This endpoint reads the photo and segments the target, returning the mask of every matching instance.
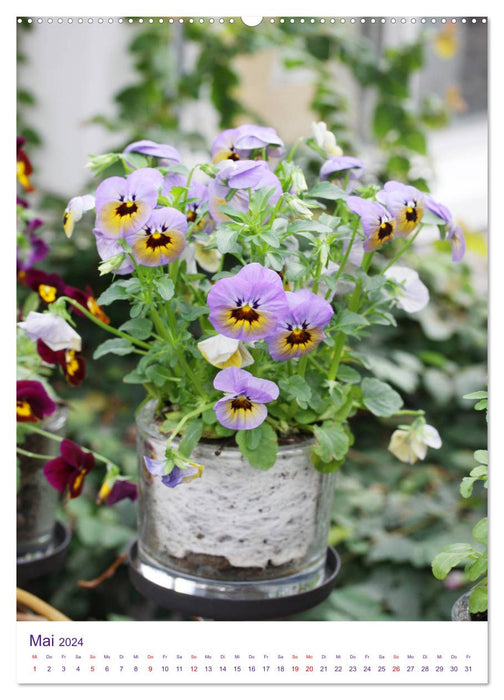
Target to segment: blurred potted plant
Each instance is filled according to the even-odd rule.
[[[452,621],[479,621],[488,619],[488,522],[486,516],[477,522],[472,532],[476,545],[469,543],[458,543],[447,546],[436,555],[432,562],[433,575],[440,580],[444,580],[453,569],[461,564],[465,563],[465,578],[474,584],[470,591],[463,594],[455,603],[452,609]],[[472,469],[468,476],[463,478],[460,487],[460,494],[467,499],[472,496],[475,483],[481,481],[486,490],[488,482],[488,450],[476,450],[473,455],[478,465]],[[477,400],[475,410],[487,410],[487,391],[480,391],[464,396],[464,398]]]
[[[452,223],[451,212],[415,188],[391,180],[382,188],[366,179],[365,166],[359,159],[343,155],[324,123],[314,125],[312,138],[300,139],[288,153],[274,129],[249,124],[221,132],[212,143],[211,161],[187,169],[175,147],[144,140],[130,144],[123,152],[91,157],[90,168],[103,178],[94,195],[72,198],[64,214],[67,236],[94,200],[95,218],[93,233],[101,260],[100,273],[113,275],[110,285],[97,301],[103,307],[119,300],[129,306],[130,319],[119,328],[104,323],[76,299],[63,292],[50,305],[49,314],[58,316],[71,306],[114,335],[94,351],[96,360],[107,354],[138,356],[138,365],[122,379],[144,385],[147,396],[137,412],[139,468],[139,557],[145,576],[167,585],[209,597],[262,598],[285,596],[316,587],[323,580],[334,478],[354,440],[348,420],[359,409],[380,417],[409,416],[414,420],[395,432],[389,449],[401,460],[410,463],[424,457],[428,446],[436,448],[442,444],[436,429],[427,425],[422,411],[403,409],[402,397],[387,384],[371,376],[365,357],[350,346],[377,324],[393,324],[395,305],[414,313],[428,303],[428,292],[415,271],[396,264],[427,223],[438,225],[442,237],[450,242],[454,261],[463,257],[463,232]],[[302,141],[321,158],[320,176],[310,188],[294,156]],[[387,243],[393,249],[390,258],[380,254]]]
[[[21,308],[18,314],[17,345],[17,394],[16,398],[18,481],[17,496],[17,564],[40,559],[50,554],[56,543],[57,512],[62,494],[73,499],[81,493],[86,475],[94,466],[96,456],[107,464],[107,474],[119,472],[110,460],[90,451],[84,452],[78,445],[64,438],[68,405],[57,396],[52,384],[58,370],[70,386],[78,386],[85,378],[86,366],[81,352],[82,344],[81,338],[74,328],[75,323],[69,315],[44,314],[37,310],[41,304],[48,306],[63,292],[78,299],[104,322],[108,320],[96,303],[90,289],[85,292],[69,286],[56,274],[47,272],[36,266],[46,259],[50,248],[38,232],[44,221],[37,217],[24,198],[24,193],[35,191],[30,178],[32,167],[24,148],[24,139],[17,139],[17,177],[24,192],[17,199],[17,278],[20,285],[18,291]],[[136,486],[124,481],[121,492],[132,497],[136,496]],[[110,502],[110,493],[105,494],[107,478],[101,500]]]

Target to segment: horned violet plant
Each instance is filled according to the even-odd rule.
[[[146,460],[146,468],[170,488],[205,474],[203,467],[190,462],[191,453],[201,439],[233,439],[253,468],[269,469],[275,462],[279,441],[312,436],[312,465],[322,473],[338,470],[354,440],[349,421],[359,408],[379,417],[408,416],[413,418],[390,443],[393,454],[407,463],[424,457],[428,446],[436,448],[442,443],[434,427],[427,426],[423,412],[404,408],[402,398],[392,387],[372,376],[366,357],[358,351],[359,339],[370,334],[374,325],[395,324],[394,308],[415,312],[428,303],[428,292],[415,271],[398,262],[427,225],[436,225],[456,261],[463,256],[463,235],[447,209],[424,192],[392,180],[381,186],[373,181],[361,160],[343,155],[318,123],[313,136],[298,140],[289,151],[273,128],[245,124],[217,135],[208,160],[189,169],[173,146],[141,140],[121,152],[91,157],[89,167],[101,180],[94,193],[72,198],[65,213],[66,234],[71,235],[74,222],[88,213],[94,197],[94,223],[89,221],[89,235],[95,238],[100,274],[110,276],[110,284],[97,301],[100,309],[121,300],[129,305],[130,319],[117,328],[92,313],[82,302],[68,294],[59,294],[45,313],[58,316],[73,308],[114,335],[97,348],[93,357],[134,355],[139,359],[134,369],[123,377],[125,382],[144,384],[147,400],[155,399],[163,431],[169,436],[165,462]],[[304,152],[320,158],[320,173],[314,182],[296,160]]]

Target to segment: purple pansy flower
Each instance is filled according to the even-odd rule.
[[[185,238],[187,230],[187,224],[186,217],[179,211],[171,207],[163,207],[153,211],[141,230],[126,238],[132,248],[133,256],[138,263],[148,266],[158,266],[168,264],[180,256],[185,246]]]
[[[228,337],[249,341],[263,339],[274,333],[281,319],[288,314],[288,306],[281,278],[277,273],[262,266],[258,263],[250,263],[242,268],[235,276],[219,279],[208,293],[207,302],[210,308],[209,320],[217,331]]]
[[[203,472],[202,466],[190,461],[185,462],[184,468],[174,465],[170,473],[165,474],[166,464],[166,460],[156,460],[144,455],[144,463],[146,468],[150,474],[157,477],[161,476],[162,483],[168,487],[173,488],[178,485],[200,477]]]
[[[401,237],[405,237],[412,233],[419,223],[423,215],[425,205],[424,196],[419,190],[414,187],[395,181],[388,181],[384,186],[382,190],[378,193],[377,198],[395,218],[396,224],[395,235]]]
[[[135,152],[161,159],[160,161],[160,165],[177,165],[182,161],[179,153],[175,147],[167,144],[160,144],[147,139],[143,139],[130,144],[122,151],[125,153]]]
[[[166,460],[156,460],[151,458],[147,456],[144,456],[144,461],[146,469],[154,476],[162,476],[166,467]]]
[[[84,484],[85,476],[95,467],[95,459],[92,453],[85,452],[75,443],[67,439],[61,441],[60,450],[60,457],[54,459],[47,462],[44,467],[43,472],[46,478],[52,487],[63,493],[68,486],[70,498],[74,498],[80,495]]]
[[[33,380],[17,380],[17,386],[16,409],[16,417],[18,422],[39,422],[45,417],[51,415],[56,409],[56,404],[49,396],[41,383]]]
[[[249,201],[249,190],[255,191],[264,188],[273,187],[274,191],[269,200],[269,205],[275,205],[282,194],[282,187],[280,181],[269,168],[265,161],[256,161],[244,160],[236,162],[223,162],[221,168],[216,177],[209,185],[208,191],[209,197],[209,210],[213,218],[217,221],[225,221],[229,220],[226,214],[219,210],[222,205],[226,205],[244,212],[248,211]],[[229,199],[232,190],[236,190]]]
[[[185,468],[181,468],[176,465],[174,466],[169,474],[162,476],[161,480],[163,484],[171,488],[173,488],[180,484],[188,481],[199,476],[200,476],[200,470],[195,466],[189,464]]]
[[[395,219],[389,211],[378,202],[373,202],[357,196],[349,196],[346,201],[350,210],[360,216],[363,230],[367,240],[364,243],[363,247],[366,252],[370,252],[394,238],[396,226]]]
[[[18,248],[17,255],[17,269],[23,271],[29,270],[33,265],[38,263],[45,259],[50,249],[48,244],[34,233],[30,233],[29,238],[23,248]],[[26,234],[28,230],[24,232]]]
[[[114,176],[105,180],[98,186],[95,197],[96,217],[96,227],[103,235],[114,239],[130,235],[137,232],[148,220],[157,202],[158,191],[162,184],[163,176],[159,171],[153,168],[141,168],[133,172],[126,178]]]
[[[277,360],[286,360],[300,357],[313,350],[325,337],[323,330],[330,320],[334,313],[330,304],[323,298],[306,289],[293,292],[285,292],[289,308],[289,312],[281,321],[274,335],[267,339],[271,356]]]
[[[278,386],[272,381],[257,378],[247,371],[234,367],[230,367],[219,372],[216,376],[214,382],[214,388],[226,392],[226,396],[217,401],[214,407],[219,422],[227,428],[237,430],[249,430],[257,427],[266,420],[267,410],[265,404],[278,398],[279,392]]]
[[[225,130],[218,135],[213,142],[211,150],[212,159],[214,163],[224,160],[236,160],[247,159],[254,150],[267,148],[268,155],[280,156],[283,151],[284,144],[276,132],[272,127],[259,126],[255,125],[242,125],[238,127]]]
[[[357,182],[364,172],[365,168],[364,164],[360,159],[350,156],[333,156],[322,164],[319,176],[321,180],[331,180],[335,177],[343,179],[348,176],[347,192],[353,190]]]
[[[466,247],[464,234],[460,226],[456,225],[453,221],[452,215],[449,209],[444,205],[435,201],[431,197],[427,197],[425,201],[425,207],[441,218],[444,222],[447,228],[446,234],[446,238],[450,243],[452,251],[452,261],[457,262],[461,261],[465,254]]]

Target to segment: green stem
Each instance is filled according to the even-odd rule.
[[[397,416],[408,415],[423,416],[425,415],[425,411],[420,409],[416,410],[412,409],[404,409],[396,412],[392,415]]]
[[[360,220],[358,217],[354,224],[352,232],[350,241],[344,256],[342,260],[339,268],[333,279],[335,283],[339,278],[343,272],[350,254],[352,247],[354,243]]]
[[[79,310],[90,320],[103,329],[112,334],[125,339],[134,344],[147,350],[151,349],[149,344],[137,339],[132,336],[109,325],[104,323],[97,318],[78,302],[69,297],[61,296],[59,299],[67,302]]]
[[[185,415],[179,422],[171,434],[167,441],[167,449],[169,448],[172,442],[188,420],[189,420],[195,416],[199,415],[210,408],[212,408],[215,402],[213,401],[210,403],[200,404],[197,408],[190,412]]]
[[[408,248],[410,248],[413,243],[423,228],[421,224],[418,229],[412,237],[407,240],[405,244],[401,249],[387,264],[382,271],[382,273],[389,269],[404,253]]]
[[[340,331],[336,337],[333,354],[333,358],[328,377],[329,380],[334,381],[336,377],[340,362],[346,338],[346,333]],[[359,306],[362,289],[362,280],[359,279],[352,294],[348,307],[349,312],[350,311],[356,312]],[[362,270],[366,273],[370,266],[374,253],[365,253],[362,264]]]
[[[23,449],[17,446],[16,451],[20,454],[29,457],[33,459],[38,459],[47,461],[53,458],[52,456],[43,455],[31,452]]]
[[[67,439],[67,438],[56,435],[41,428],[36,427],[35,425],[26,423],[24,427],[25,427],[31,431],[41,435],[45,437],[56,441],[60,443]],[[104,463],[108,466],[116,467],[120,471],[122,469],[108,458],[93,450],[87,448],[87,452],[91,453],[95,458]]]
[[[294,143],[291,148],[289,153],[287,159],[288,162],[292,161],[295,154],[299,146],[303,141],[303,137],[299,137]]]

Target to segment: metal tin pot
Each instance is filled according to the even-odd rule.
[[[265,472],[251,467],[236,447],[225,446],[222,441],[200,442],[191,459],[205,466],[202,477],[170,489],[145,469],[144,456],[159,460],[164,459],[167,436],[161,433],[154,417],[155,402],[148,402],[137,415],[137,436],[139,467],[139,487],[138,510],[139,525],[138,556],[142,575],[154,582],[182,593],[232,598],[266,598],[291,595],[314,588],[323,580],[327,548],[327,539],[336,475],[316,472],[310,459],[312,440],[279,447],[277,463]]]

